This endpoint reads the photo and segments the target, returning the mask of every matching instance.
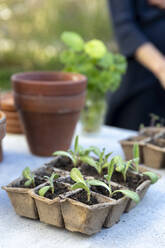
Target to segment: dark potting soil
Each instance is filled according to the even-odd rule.
[[[73,185],[75,182],[69,177],[67,177],[61,180],[60,181],[60,182],[67,183]]]
[[[138,174],[129,174],[128,173],[126,182],[124,182],[122,174],[115,171],[112,176],[112,181],[120,184],[124,186],[130,188],[128,189],[133,190],[135,191],[140,184],[144,182],[144,181],[148,179],[147,176],[142,176]]]
[[[55,192],[52,194],[51,190],[47,191],[47,192],[44,197],[48,198],[49,199],[53,199],[60,195],[61,194],[63,194],[69,191],[68,187],[60,183],[54,182],[54,186]],[[36,193],[38,194],[38,190]]]
[[[42,184],[46,182],[46,181],[47,180],[42,177],[38,176],[36,177],[35,178],[35,185],[31,185],[27,187],[27,186],[24,185],[27,180],[25,179],[23,179],[17,183],[13,184],[12,183],[12,187],[21,188],[33,188]]]
[[[161,138],[157,139],[156,139],[149,142],[149,144],[150,144],[163,148],[165,148],[165,139],[161,139],[163,138],[159,139]]]
[[[104,169],[102,173],[102,175],[99,175],[97,171],[94,167],[90,166],[87,164],[82,164],[79,169],[80,169],[81,173],[86,176],[90,176],[94,177],[98,179],[99,178],[103,178],[103,175],[107,174],[107,169]]]
[[[53,172],[54,172],[54,168],[50,167],[46,167],[45,169],[43,166],[43,168],[35,172],[35,175],[38,176],[45,178],[43,177],[47,176],[50,177]]]
[[[105,188],[101,186],[91,186],[91,190],[95,192],[103,195],[107,197],[111,197],[109,195],[109,191]],[[113,199],[117,200],[123,197],[123,194],[119,192],[117,192],[110,198],[114,198]],[[120,187],[117,187],[111,186],[112,192],[116,190],[120,189]]]
[[[49,163],[45,165],[49,166],[48,167],[52,166],[56,168],[68,171],[72,171],[70,170],[74,167],[72,162],[70,158],[62,156],[57,158],[56,158]]]
[[[83,191],[76,193],[73,195],[69,196],[69,198],[70,198],[77,201],[81,202],[88,205],[95,205],[99,203],[97,199],[92,195],[91,195],[89,203],[87,199],[87,194],[83,189]]]

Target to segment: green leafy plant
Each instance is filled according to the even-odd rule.
[[[140,158],[139,160],[140,155],[139,150],[139,146],[138,144],[134,144],[133,149],[133,160],[134,164],[136,165],[131,168],[135,169],[136,172],[139,172],[139,166]],[[157,174],[153,172],[149,171],[145,171],[147,172],[142,172],[141,174],[148,176],[152,184],[156,183],[157,182],[159,178]]]
[[[90,148],[85,149],[81,146],[79,144],[79,138],[80,137],[76,136],[74,144],[74,150],[68,150],[67,152],[63,151],[57,151],[52,154],[55,156],[64,156],[70,158],[73,163],[74,167],[76,167],[80,161],[90,164],[92,167],[92,165],[95,166],[96,161],[89,156],[89,155],[92,151],[97,157],[105,155],[101,153],[98,147],[92,146],[88,147]],[[108,158],[108,154],[107,153],[106,158]]]
[[[85,180],[83,177],[83,176],[80,171],[76,168],[73,168],[71,171],[70,176],[72,179],[72,180],[76,182],[71,188],[73,190],[80,189],[84,189],[87,193],[87,200],[90,201],[91,193],[90,187],[93,186],[98,186],[103,187],[108,190],[109,194],[109,195],[111,198],[114,194],[119,192],[133,200],[137,203],[141,200],[140,199],[137,193],[132,191],[123,189],[119,190],[116,190],[112,192],[110,183],[109,181],[109,186],[105,183],[99,180],[93,179],[89,179]],[[111,174],[110,170],[109,171]],[[110,179],[110,174],[109,177]]]
[[[31,172],[29,167],[27,167],[23,170],[22,175],[25,180],[26,180],[24,184],[24,186],[28,187],[31,186],[35,187],[35,180],[34,173]]]
[[[51,188],[51,193],[54,194],[55,190],[54,185],[54,181],[59,178],[59,175],[55,173],[51,173],[53,174],[49,177],[47,176],[44,177],[47,178],[47,184],[49,185],[44,186],[41,188],[40,189],[38,193],[40,196],[44,197],[48,190],[49,191]]]
[[[98,180],[92,179],[94,180],[85,180],[82,174],[79,170],[80,169],[74,168],[73,168],[70,173],[70,176],[73,181],[75,181],[75,183],[76,184],[72,185],[71,189],[73,190],[80,189],[84,189],[86,191],[87,195],[87,200],[89,203],[91,196],[90,185],[93,185],[91,184],[90,183],[90,182],[98,186],[102,186],[108,189],[106,190],[109,190],[109,188],[105,183]]]
[[[61,62],[65,65],[64,69],[65,71],[74,72],[80,73],[86,75],[88,79],[88,93],[97,93],[97,95],[104,95],[108,90],[115,91],[119,87],[121,80],[121,76],[125,73],[126,69],[126,59],[122,55],[118,54],[114,54],[108,51],[107,47],[105,45],[102,41],[96,39],[85,42],[82,37],[78,34],[73,32],[62,32],[61,38],[64,43],[68,48],[62,52],[60,58]]]
[[[97,148],[95,147],[90,148],[94,150],[92,150],[97,156],[98,154],[98,159],[96,160],[91,157],[87,156],[85,156],[81,157],[81,161],[82,161],[93,167],[97,170],[98,174],[101,175],[104,168],[107,168],[109,163],[108,160],[109,157],[111,156],[112,152],[111,152],[107,154],[105,154],[105,149],[104,147],[102,151],[101,151]]]

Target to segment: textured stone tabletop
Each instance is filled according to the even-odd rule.
[[[157,184],[151,186],[146,196],[138,206],[129,213],[122,216],[120,222],[109,229],[104,229],[99,233],[90,237],[76,233],[72,233],[63,229],[59,229],[42,223],[17,216],[12,207],[5,191],[0,190],[0,248],[66,248],[77,248],[133,248],[165,248],[165,170],[161,170],[162,177]],[[5,185],[20,175],[24,167],[29,166],[32,170],[40,166],[45,162],[50,161],[51,158],[43,158],[31,155],[28,149],[24,135],[7,135],[4,140],[4,159],[2,163],[0,163],[0,186]],[[119,139],[125,138],[135,132],[114,128],[108,128],[104,127],[100,134],[87,136],[80,135],[80,143],[85,147],[92,145],[96,145],[100,147],[106,147],[107,151],[114,151],[114,154],[119,154],[123,155],[122,151],[118,142]],[[79,134],[79,127],[77,130]]]

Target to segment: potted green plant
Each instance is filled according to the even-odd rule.
[[[81,120],[84,132],[97,132],[100,128],[103,122],[106,110],[106,105],[105,94],[109,91],[113,92],[119,87],[121,80],[122,75],[126,72],[126,60],[122,55],[118,54],[114,54],[108,50],[105,44],[101,41],[96,39],[85,42],[82,37],[78,34],[73,32],[64,32],[61,36],[62,41],[64,42],[67,47],[67,49],[62,52],[60,58],[61,61],[64,65],[64,70],[70,72],[77,72],[85,75],[88,79],[87,93],[86,104],[81,116]]]

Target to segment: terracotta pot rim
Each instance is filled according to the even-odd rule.
[[[0,124],[5,123],[6,119],[6,116],[3,111],[0,111]]]
[[[80,80],[82,81],[86,81],[87,79],[84,75],[77,73],[66,72],[58,71],[29,71],[31,72],[26,72],[14,74],[11,78],[12,81],[15,81],[26,84],[36,84],[40,83],[42,85],[47,84],[47,86],[51,86],[53,84],[59,85],[59,84],[63,86],[66,85],[68,85],[68,83],[73,85],[80,82]],[[32,75],[37,76],[35,75],[48,76],[46,77],[52,76],[56,76],[54,77],[61,75],[66,76],[70,76],[70,79],[59,80],[52,80],[44,79],[46,80],[32,79],[26,79],[23,77],[28,76],[34,76]]]

